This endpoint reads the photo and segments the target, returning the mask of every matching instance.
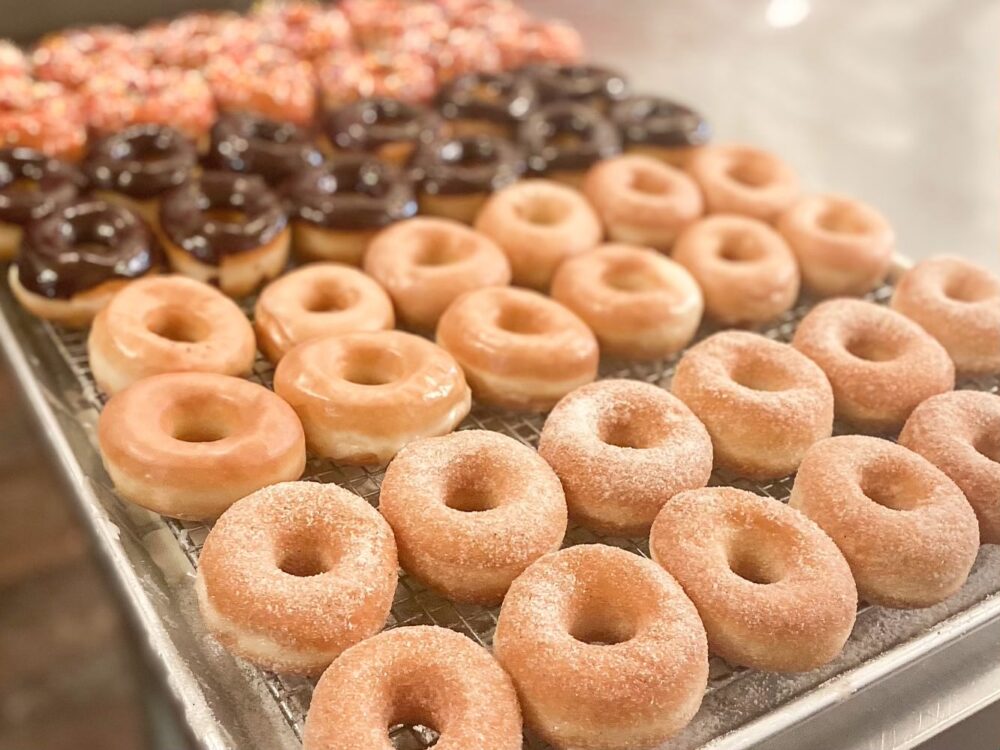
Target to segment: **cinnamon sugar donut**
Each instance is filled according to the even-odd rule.
[[[793,340],[793,346],[818,364],[826,374],[833,388],[837,418],[866,430],[887,432],[899,429],[914,408],[926,398],[953,389],[955,384],[954,366],[945,349],[915,323],[893,310],[865,301],[846,299],[837,299],[824,302],[812,309],[800,323]]]
[[[598,367],[598,346],[594,335],[578,317],[562,305],[535,292],[515,288],[493,287],[465,293],[453,302],[441,317],[437,330],[437,342],[455,357],[463,369],[476,398],[484,403],[510,408],[545,411],[573,389],[595,379]]]
[[[652,558],[674,576],[694,603],[707,631],[710,650],[730,663],[768,671],[801,673],[824,665],[839,654],[855,623],[858,593],[847,561],[827,534],[804,515],[775,500],[730,487],[712,487],[680,493],[668,502],[657,517],[649,537]]]
[[[497,659],[506,668],[518,690],[526,724],[543,739],[559,747],[611,750],[657,746],[689,722],[701,703],[708,675],[706,634],[694,607],[675,580],[651,561],[617,548],[601,545],[579,545],[542,557],[515,580],[501,608],[493,643]]]
[[[311,482],[285,482],[266,487],[239,500],[223,513],[206,538],[199,560],[196,585],[199,608],[207,629],[231,652],[267,669],[294,674],[317,674],[346,649],[381,630],[389,613],[397,583],[397,556],[392,531],[374,509],[361,498],[336,485]]]
[[[511,680],[488,652],[457,632],[434,626],[411,626],[389,630],[351,647],[325,672],[314,691],[304,730],[304,750],[394,750],[388,729],[399,724],[430,726],[440,735],[433,747],[437,750],[522,750],[521,713]]]
[[[300,478],[305,464],[305,443],[301,424],[288,404],[266,388],[239,378],[211,373],[166,373],[142,379],[110,398],[99,418],[97,436],[103,461],[118,493],[127,500],[167,516],[186,519],[215,518],[239,498],[268,485]]]
[[[659,387],[635,380],[603,380],[578,388],[560,401],[546,419],[538,447],[539,454],[552,466],[562,483],[571,515],[580,523],[598,532],[622,536],[645,535],[661,507],[677,492],[706,485],[712,470],[712,442],[704,426],[681,401]]]
[[[891,303],[893,308],[919,324],[945,347],[959,372],[967,374],[1000,373],[1000,277],[983,267],[957,257],[942,256],[922,261],[904,274],[895,287]]]
[[[800,283],[799,270],[794,256],[780,235],[762,221],[737,215],[717,215],[707,217],[691,225],[679,238],[673,248],[672,257],[692,274],[702,288],[707,313],[723,325],[757,324],[773,320],[793,307],[798,297]]]
[[[687,168],[701,188],[709,213],[734,213],[769,222],[775,221],[783,211],[790,207],[799,195],[799,181],[794,171],[776,156],[766,151],[743,145],[723,145],[709,144],[700,148],[690,157]]]
[[[1000,396],[986,392],[956,391],[931,397],[919,405],[909,417],[899,437],[899,443],[921,455],[944,472],[962,491],[978,518],[981,544],[1000,544]]]
[[[534,450],[505,435],[485,430],[464,430],[446,436],[415,441],[401,450],[389,465],[381,486],[378,508],[396,534],[401,566],[409,573],[451,601],[498,605],[514,579],[537,558],[560,548],[567,525],[566,501],[557,476]]]
[[[684,402],[705,425],[712,438],[716,465],[740,476],[763,479],[787,476],[795,471],[807,449],[815,442],[831,435],[834,413],[834,396],[829,382],[820,367],[790,346],[749,332],[725,331],[713,335],[689,349],[680,360],[671,383],[672,392]]]
[[[789,504],[807,515],[828,533],[849,562],[861,598],[870,603],[899,608],[927,607],[946,599],[963,585],[979,550],[979,537],[976,516],[957,485],[925,458],[901,446],[879,438],[853,435],[835,437],[819,442],[808,451],[799,469]]]

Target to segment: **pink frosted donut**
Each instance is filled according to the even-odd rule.
[[[271,43],[287,48],[303,59],[309,60],[331,50],[351,44],[352,31],[344,13],[338,8],[300,0],[266,0],[255,5],[252,12],[254,20],[262,27],[263,37]]]
[[[341,48],[316,60],[315,67],[322,104],[327,108],[335,108],[364,98],[385,97],[409,103],[428,102],[433,96],[437,87],[436,75],[432,66],[419,55],[407,52],[359,51],[349,48]]]
[[[149,64],[148,56],[137,44],[134,36],[126,27],[114,25],[103,25],[68,30],[45,36],[34,49],[31,56],[32,69],[35,77],[41,80],[54,81],[72,88],[83,85],[95,74],[122,66]]]
[[[708,144],[694,153],[688,163],[688,170],[702,189],[708,212],[741,214],[764,221],[772,222],[795,201],[799,194],[799,181],[793,170],[776,156],[768,152],[748,146]]]
[[[250,113],[281,122],[290,122],[304,126],[312,124],[316,111],[316,89],[312,65],[308,61],[299,59],[282,47],[267,45],[257,45],[251,54],[214,56],[204,69],[205,79],[222,112]]]

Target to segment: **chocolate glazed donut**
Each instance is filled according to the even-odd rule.
[[[674,166],[682,167],[695,149],[709,142],[711,135],[711,129],[707,121],[696,111],[684,105],[665,98],[653,96],[637,96],[618,102],[611,110],[611,118],[618,127],[627,152],[651,156]]]
[[[620,136],[611,121],[594,108],[570,102],[557,102],[543,107],[526,119],[519,129],[519,140],[527,155],[528,168],[532,172],[577,188],[581,186],[584,173],[597,161],[617,155],[621,152]]]
[[[27,148],[0,149],[0,260],[9,260],[15,253],[22,237],[22,227],[31,221],[43,218],[76,198],[83,184],[82,176],[69,164]]]
[[[370,154],[397,165],[402,165],[408,160],[417,146],[435,140],[442,133],[442,120],[436,113],[422,106],[386,98],[371,98],[361,100],[332,111],[327,117],[324,124],[326,135],[334,152],[362,152]]]
[[[521,72],[522,76],[534,82],[538,90],[540,99],[544,104],[559,101],[570,101],[590,105],[606,112],[613,103],[622,99],[628,94],[628,83],[622,74],[612,69],[593,65],[563,65],[541,64],[525,67]]]
[[[298,171],[321,165],[324,157],[305,130],[291,123],[275,121],[247,114],[231,114],[220,118],[213,127],[211,133],[211,143],[207,160],[212,168],[259,175],[270,185],[275,186]]]
[[[436,98],[436,107],[446,121],[449,131],[456,136],[479,135],[492,135],[500,137],[514,137],[517,127],[538,105],[538,94],[534,83],[528,76],[520,76],[507,72],[496,73],[470,73],[455,79],[440,90]]]

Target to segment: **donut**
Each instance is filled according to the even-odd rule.
[[[0,40],[0,78],[6,79],[13,77],[26,77],[30,75],[32,65],[24,51],[16,44],[8,40]]]
[[[491,195],[476,218],[474,228],[497,243],[510,260],[514,284],[542,290],[547,289],[558,266],[567,258],[594,248],[602,239],[602,227],[593,209],[582,195],[572,189],[548,180],[531,179],[521,181]]]
[[[128,29],[118,25],[102,25],[66,30],[43,37],[31,52],[31,66],[34,75],[41,80],[52,81],[74,88],[83,85],[96,74],[125,65],[148,64],[148,60]]]
[[[709,337],[687,350],[678,364],[671,383],[672,392],[703,422],[712,438],[716,466],[740,476],[761,480],[784,477],[795,471],[807,449],[815,442],[831,435],[834,415],[834,393],[822,369],[806,356],[790,346],[753,333],[738,331],[723,331]]]
[[[621,154],[621,142],[616,128],[600,111],[586,105],[572,102],[555,102],[540,107],[526,118],[518,129],[518,142],[526,154],[528,169],[535,175],[547,178],[580,189],[588,169],[601,160]]]
[[[612,241],[653,247],[662,250],[668,250],[682,230],[700,217],[703,212],[703,204],[700,191],[692,179],[683,172],[649,157],[638,155],[627,155],[603,160],[591,167],[583,182],[582,191],[594,207],[605,227],[608,236]]]
[[[645,536],[662,505],[680,491],[706,486],[713,468],[712,443],[705,427],[681,401],[657,386],[634,380],[603,380],[580,387],[561,399],[546,419],[539,443],[538,452],[553,468],[563,484],[570,513],[577,522],[599,533],[627,537]]]
[[[484,28],[458,26],[450,29],[446,35],[441,38],[438,44],[430,46],[438,85],[448,83],[464,75],[477,72],[490,73],[497,73],[503,70],[502,54],[492,34]],[[426,49],[426,46],[418,45],[417,49]]]
[[[514,38],[507,36],[497,42],[506,67],[517,67],[524,64],[547,63],[562,65],[573,65],[581,63],[584,53],[584,44],[579,31],[566,21],[555,19],[528,22],[514,31]]]
[[[858,594],[849,564],[828,535],[805,515],[775,500],[730,487],[711,487],[679,493],[666,503],[654,522],[650,536],[650,552],[653,559],[675,577],[696,607],[707,632],[710,651],[732,664],[776,672],[805,672],[831,662],[841,651],[855,623]]]
[[[612,105],[626,97],[630,91],[624,75],[613,69],[601,66],[584,64],[561,65],[544,63],[528,66],[521,73],[531,79],[537,87],[540,99],[544,103],[559,102],[572,102],[586,105],[602,111],[608,111]]]
[[[517,696],[508,676],[488,652],[457,632],[436,626],[409,626],[386,631],[349,648],[324,674],[314,690],[304,729],[304,750],[394,750],[388,731],[394,724],[429,725],[439,731],[435,750],[520,750],[522,744],[521,719]]]
[[[743,145],[721,145],[709,144],[698,149],[688,160],[687,169],[699,185],[704,195],[709,213],[734,213],[772,223],[797,200],[799,194],[799,181],[794,171],[776,156],[766,151]]]
[[[210,168],[259,175],[272,187],[277,187],[285,180],[301,171],[321,166],[324,161],[324,155],[305,130],[289,122],[273,120],[249,114],[228,114],[220,118],[212,128],[209,150],[206,160]]]
[[[511,277],[510,265],[505,255],[493,241],[459,223],[443,219],[418,217],[395,224],[381,231],[370,243],[364,259],[364,270],[387,290],[392,299],[401,322],[408,328],[432,332],[445,309],[462,293],[484,287],[509,285]]]
[[[318,674],[345,650],[382,629],[389,613],[397,583],[397,556],[392,531],[375,510],[361,498],[336,485],[299,481],[275,484],[253,492],[230,506],[209,531],[200,555],[195,587],[201,616],[209,632],[231,652],[266,669],[295,674]]]
[[[410,180],[391,164],[365,154],[342,155],[322,166],[294,174],[282,185],[281,192],[289,204],[292,218],[293,243],[295,256],[304,261],[327,260],[359,266],[370,242],[377,232],[395,222],[411,218],[417,213],[418,206]]]
[[[291,407],[267,388],[240,378],[213,373],[185,372],[160,374],[144,378],[112,396],[99,416],[97,435],[102,459],[119,495],[133,503],[172,518],[203,520],[217,517],[235,501],[263,487],[300,478],[305,464],[305,445],[302,426]]]
[[[537,105],[537,90],[531,79],[508,72],[490,73],[472,72],[454,79],[441,88],[435,98],[435,107],[444,119],[450,132],[455,136],[490,135],[502,138],[513,138],[516,134],[518,126]]]
[[[652,249],[620,244],[606,244],[567,260],[557,270],[551,286],[551,296],[577,314],[591,329],[599,341],[602,354],[638,360],[655,360],[677,352],[689,343],[696,333],[702,317],[703,301],[701,290],[695,280],[683,267]]]
[[[702,288],[706,312],[719,323],[727,326],[760,324],[776,319],[796,305],[800,287],[800,274],[794,255],[780,235],[763,221],[738,215],[713,215],[696,222],[683,232],[674,245],[672,257],[689,271]]]
[[[598,367],[598,344],[592,332],[577,316],[561,304],[532,291],[505,287],[489,287],[465,293],[454,301],[440,318],[436,334],[438,344],[453,355],[461,366],[477,400],[494,406],[535,411],[549,410],[567,393],[595,379]]]
[[[0,148],[23,147],[41,152],[48,156],[76,163],[82,156],[87,139],[86,125],[79,97],[55,83],[37,82],[27,78],[9,77],[3,80],[0,90]]]
[[[321,102],[326,109],[335,109],[359,100],[375,98],[386,98],[414,104],[422,104],[431,100],[437,90],[437,78],[433,65],[419,53],[403,50],[394,51],[371,49],[361,51],[350,48],[343,48],[332,52],[316,60],[315,67]]]
[[[954,389],[955,382],[954,366],[946,350],[917,324],[891,309],[865,301],[848,299],[834,299],[822,303],[813,308],[799,324],[792,343],[794,347],[818,364],[828,377],[834,393],[836,417],[863,430],[874,432],[889,432],[899,430],[913,409],[928,397]]]
[[[308,60],[316,58],[330,50],[347,46],[352,42],[352,31],[345,15],[339,8],[324,6],[314,2],[279,0],[266,0],[255,5],[252,11],[252,19],[261,26],[264,38],[270,43],[285,47],[302,59]]]
[[[916,453],[885,439],[853,435],[835,437],[819,442],[808,451],[798,471],[789,504],[809,517],[833,539],[850,565],[862,601],[893,608],[921,608],[941,602],[962,587],[978,553],[979,541],[977,518],[958,486],[934,465]]]
[[[269,45],[257,45],[250,54],[214,56],[204,68],[205,79],[215,98],[219,109],[227,113],[248,113],[274,120],[283,120],[302,126],[312,124],[316,111],[316,91],[313,67],[308,61],[299,59],[283,48]]]
[[[178,272],[204,282],[217,284],[229,296],[241,296],[250,293],[265,281],[278,275],[284,267],[288,257],[290,234],[287,217],[278,197],[259,176],[216,171],[206,171],[162,196],[159,208],[159,229],[170,265]]]
[[[899,436],[899,444],[924,457],[947,475],[962,491],[978,518],[980,539],[983,544],[1000,544],[1000,396],[986,392],[956,391],[930,397],[912,412]]]
[[[38,151],[26,148],[0,149],[0,261],[9,260],[13,258],[21,242],[24,226],[30,222],[45,218],[61,207],[75,200],[84,185],[82,177],[72,166],[60,160],[49,157]]]
[[[71,327],[85,327],[121,287],[136,279],[158,270],[163,263],[162,250],[147,225],[134,213],[125,208],[99,200],[78,198],[53,211],[45,217],[25,225],[19,252],[7,275],[11,290],[24,308],[36,316]]]
[[[694,606],[674,579],[655,563],[620,549],[602,545],[578,545],[542,557],[514,581],[500,610],[493,645],[498,660],[511,676],[518,692],[526,725],[546,741],[558,747],[615,750],[658,746],[690,721],[700,705],[708,678],[708,656],[705,632]]]
[[[471,409],[470,393],[461,369],[450,354],[421,337],[397,331],[338,333],[309,341],[292,348],[279,362],[274,378],[275,392],[295,408],[305,429],[307,441],[312,453],[345,464],[385,464],[406,444],[418,438],[441,435],[453,431]]]
[[[893,291],[891,307],[917,323],[944,346],[960,373],[968,375],[1000,373],[1000,277],[981,266],[957,257],[942,256],[922,261],[904,274]]]
[[[711,128],[705,119],[697,112],[685,105],[666,98],[653,96],[634,96],[615,103],[609,115],[621,133],[625,152],[651,157],[675,167],[685,167],[693,154],[711,139]]]
[[[185,14],[166,23],[151,24],[138,33],[139,47],[149,51],[157,62],[163,66],[202,70],[215,58],[228,55],[246,56],[251,54],[261,35],[262,29],[257,21],[242,17],[231,11],[210,11]]]
[[[406,164],[416,148],[422,144],[432,142],[442,135],[442,121],[436,113],[421,105],[385,98],[368,98],[348,104],[333,110],[324,118],[323,125],[326,137],[334,152],[360,152],[370,154],[397,165]]]
[[[446,436],[419,440],[403,448],[389,465],[381,486],[378,508],[393,529],[399,549],[400,563],[404,570],[451,601],[494,605],[500,603],[513,580],[538,558],[561,547],[567,524],[566,501],[557,476],[534,450],[505,435],[485,430],[464,430]]]

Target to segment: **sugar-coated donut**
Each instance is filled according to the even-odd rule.
[[[606,244],[565,261],[556,273],[551,288],[551,296],[577,314],[594,332],[600,343],[602,353],[631,359],[654,360],[675,353],[689,343],[697,331],[703,313],[703,296],[700,288],[689,272],[682,266],[652,249],[620,244]]]
[[[959,372],[969,374],[1000,373],[1000,277],[983,267],[958,257],[943,256],[922,261],[904,274],[895,287],[891,303],[892,308],[918,323],[945,347]]]
[[[207,536],[199,560],[196,587],[200,612],[208,630],[230,651],[269,670],[302,674],[317,674],[347,648],[379,631],[385,625],[396,587],[398,565],[392,531],[375,510],[361,498],[336,485],[311,482],[285,482],[266,487],[239,500],[222,514]]]
[[[485,430],[463,430],[446,436],[419,440],[403,448],[389,465],[381,486],[378,508],[396,534],[402,568],[452,601],[499,604],[513,580],[538,558],[561,547],[567,524],[566,502],[558,477],[534,450],[505,435]]]
[[[698,149],[689,159],[687,168],[701,188],[704,195],[708,212],[740,214],[773,223],[799,196],[799,181],[794,171],[776,156],[766,151],[743,145],[723,145],[709,144]]]
[[[768,671],[789,672],[809,671],[826,663],[839,654],[855,623],[858,593],[847,561],[827,534],[804,515],[775,500],[730,487],[713,487],[679,493],[664,506],[652,527],[649,546],[652,558],[674,576],[694,603],[707,631],[710,650],[730,663]]]
[[[851,567],[861,600],[890,607],[913,608],[930,606],[944,600],[963,585],[979,550],[979,536],[976,515],[957,485],[924,457],[892,442],[875,437],[854,435],[829,438],[814,445],[806,454],[797,474],[789,504],[807,515],[828,533],[843,553]]]
[[[127,500],[167,516],[186,519],[207,519],[216,517],[237,500],[264,486],[300,478],[305,464],[305,444],[302,426],[290,406],[263,386],[235,377],[210,373],[168,373],[143,378],[110,398],[98,421],[98,441],[104,464],[119,494]]]
[[[392,329],[395,321],[391,299],[383,288],[368,276],[353,267],[336,263],[316,263],[305,265],[284,275],[267,285],[258,298],[254,313],[254,327],[259,348],[271,362],[276,363],[297,344],[329,334]]]
[[[866,430],[887,432],[899,429],[914,408],[928,397],[953,389],[955,384],[954,366],[946,350],[917,324],[891,309],[870,302],[848,299],[837,299],[824,302],[812,309],[800,323],[793,340],[794,347],[818,364],[826,374],[833,388],[837,418]]]
[[[448,352],[421,337],[397,331],[341,333],[307,341],[288,352],[279,363],[274,376],[274,391],[292,405],[302,421],[311,452],[347,464],[378,464],[387,462],[407,443],[418,438],[445,434],[452,431],[470,411],[471,395],[460,367]]]
[[[562,482],[570,512],[576,521],[599,532],[627,536],[645,535],[662,505],[680,491],[705,486],[712,471],[712,442],[704,426],[681,401],[657,386],[635,380],[602,380],[577,389],[562,399],[547,417],[539,442],[539,453],[553,468]]]
[[[671,385],[673,393],[684,402],[705,425],[712,439],[716,465],[738,475],[758,479],[784,477],[795,471],[807,449],[815,442],[831,435],[834,415],[834,396],[829,381],[820,367],[790,346],[753,333],[737,331],[725,331],[713,335],[687,350],[677,366]]]
[[[441,317],[437,330],[437,343],[455,357],[463,369],[476,398],[484,403],[510,408],[544,411],[551,408],[563,396],[579,386],[594,380],[597,374],[599,355],[598,345],[593,333],[575,314],[561,304],[529,290],[501,287],[492,287],[469,292],[457,298]]]
[[[514,581],[501,609],[494,638],[494,652],[517,686],[526,725],[555,747],[594,750],[616,750],[655,747],[688,723],[699,707],[707,681],[708,663],[705,631],[696,610],[675,580],[655,563],[620,549],[602,545],[579,545],[542,557]]]
[[[511,278],[510,265],[505,255],[493,241],[457,222],[444,219],[419,217],[400,222],[382,231],[372,239],[364,259],[364,270],[382,284],[391,296],[402,323],[411,329],[432,331],[446,308],[462,293],[484,287],[509,285]]]
[[[678,239],[673,248],[672,257],[692,274],[702,288],[706,312],[723,325],[757,324],[775,319],[794,305],[798,297],[800,282],[799,270],[794,256],[780,235],[763,221],[738,215],[717,215],[707,217],[691,225]]]
[[[919,405],[909,417],[899,437],[899,443],[921,455],[948,475],[961,489],[978,518],[981,543],[1000,544],[1000,396],[986,392],[956,391],[931,397]]]
[[[475,228],[495,241],[510,259],[515,284],[543,290],[547,289],[558,266],[566,259],[597,246],[602,236],[602,227],[593,209],[579,192],[549,180],[532,179],[521,181],[492,195],[476,218]]]
[[[303,743],[306,750],[394,750],[388,729],[399,724],[432,726],[439,734],[434,750],[522,750],[521,713],[512,681],[489,652],[456,631],[434,626],[411,626],[388,630],[346,650],[328,669],[317,684],[305,725]]]

